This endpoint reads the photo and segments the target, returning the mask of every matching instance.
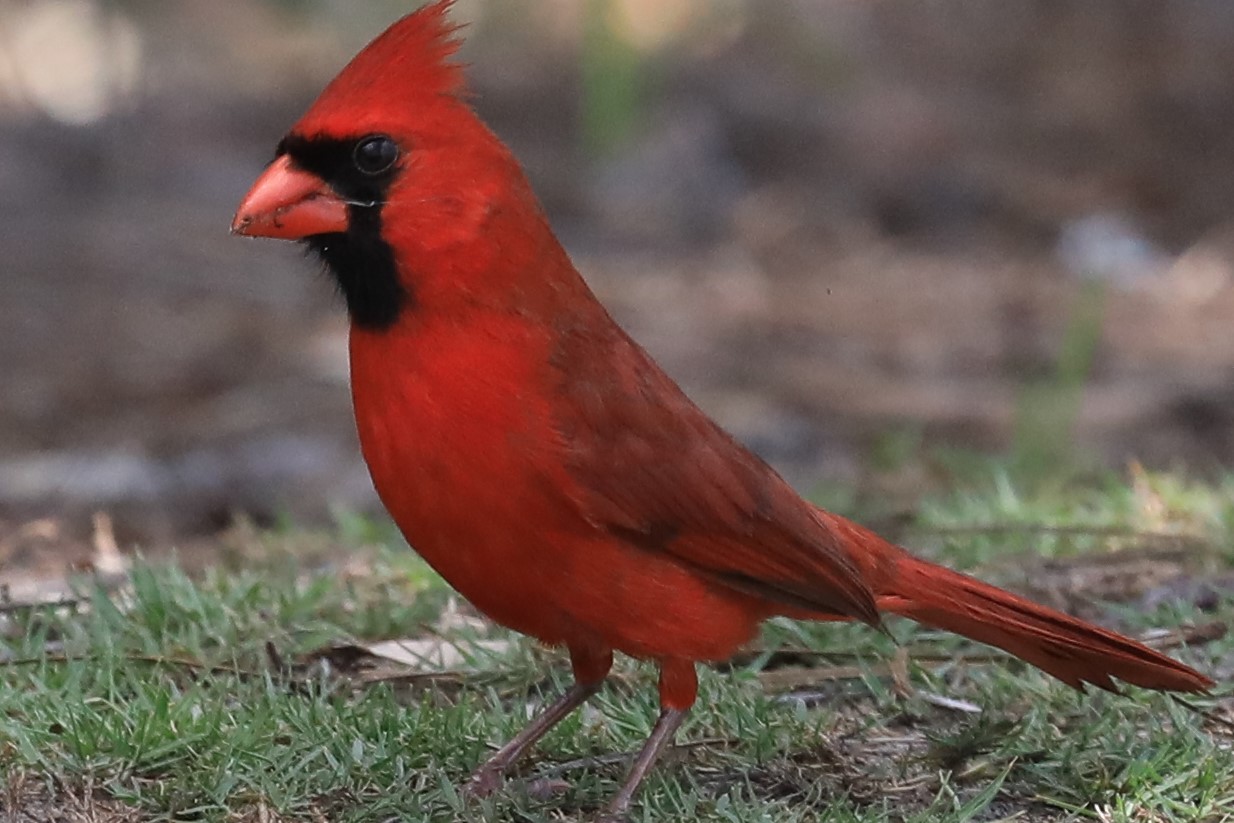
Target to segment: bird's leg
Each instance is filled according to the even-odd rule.
[[[599,690],[601,683],[576,683],[532,720],[528,725],[474,772],[468,783],[468,791],[475,796],[486,796],[501,788],[505,774],[511,766],[525,754],[527,750],[554,726]]]
[[[622,787],[607,805],[602,820],[609,821],[623,821],[631,802],[646,776],[661,754],[665,746],[670,743],[675,733],[687,715],[687,710],[666,708],[662,709],[654,728],[635,760]]]
[[[476,796],[486,796],[499,789],[508,770],[545,734],[599,690],[612,665],[612,653],[609,649],[597,650],[571,647],[570,652],[575,684],[534,718],[527,726],[476,770],[468,782],[467,791]]]
[[[661,711],[653,730],[637,756],[622,787],[607,805],[602,820],[607,821],[623,821],[631,803],[646,776],[657,761],[666,746],[671,743],[676,732],[684,720],[697,695],[697,677],[692,661],[666,660],[661,662],[660,683]]]

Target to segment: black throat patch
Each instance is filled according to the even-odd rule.
[[[325,263],[344,297],[351,320],[358,327],[375,331],[386,330],[396,323],[403,311],[414,306],[414,297],[400,279],[392,248],[382,237],[382,211],[390,186],[400,169],[398,165],[381,174],[369,175],[360,171],[353,162],[355,147],[364,138],[303,137],[290,134],[279,143],[278,155],[287,155],[296,167],[318,176],[348,202],[348,231],[304,237],[305,246]]]

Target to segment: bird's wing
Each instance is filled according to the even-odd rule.
[[[843,549],[843,542],[767,464],[744,448],[699,410],[641,348],[615,326],[605,332],[590,329],[563,334],[554,363],[559,375],[562,401],[557,422],[584,517],[594,526],[646,551],[665,553],[721,585],[799,609],[879,623],[872,591]]]

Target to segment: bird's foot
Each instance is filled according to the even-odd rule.
[[[505,781],[504,770],[491,764],[484,764],[474,772],[463,787],[463,793],[468,796],[476,798],[488,797],[501,789]]]
[[[468,796],[476,798],[487,797],[503,789],[507,782],[503,770],[489,767],[480,767],[472,775],[463,787],[463,792]],[[564,793],[572,787],[569,783],[559,778],[545,777],[532,780],[516,780],[512,782],[533,799],[543,801]]]
[[[550,799],[555,796],[563,794],[571,789],[571,784],[559,778],[543,777],[525,782],[525,790],[528,796],[536,800],[542,801]]]

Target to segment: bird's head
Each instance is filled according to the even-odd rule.
[[[461,67],[451,59],[459,44],[447,15],[452,0],[438,0],[399,20],[352,59],[279,143],[276,157],[243,199],[230,228],[238,235],[302,240],[326,262],[343,292],[354,325],[379,330],[390,326],[429,289],[441,286],[447,270],[454,290],[478,287],[466,267],[483,265],[492,252],[474,247],[459,255],[459,245],[492,246],[502,224],[525,225],[544,222],[516,161],[470,110]]]

